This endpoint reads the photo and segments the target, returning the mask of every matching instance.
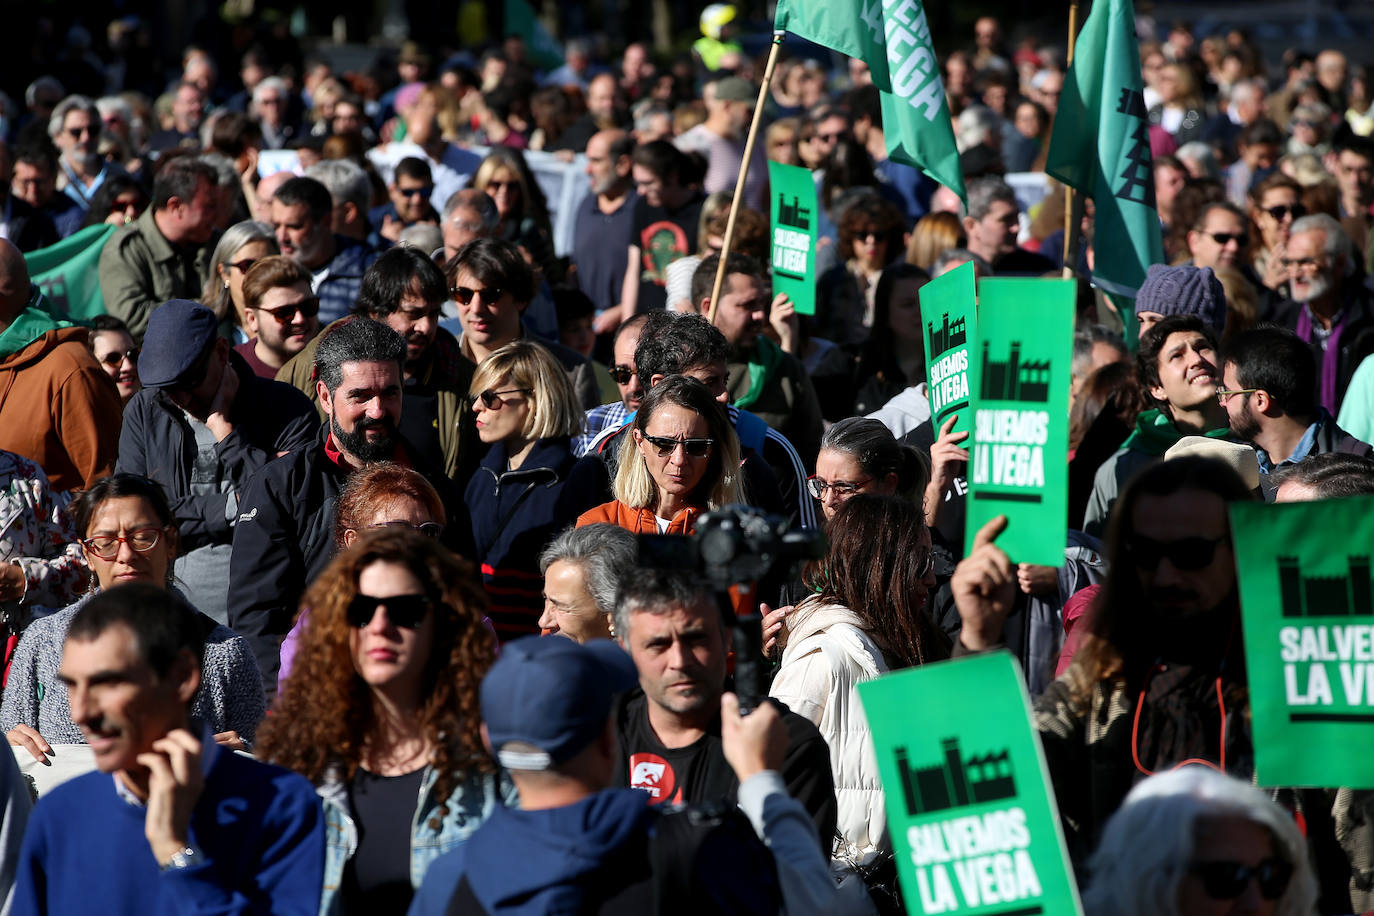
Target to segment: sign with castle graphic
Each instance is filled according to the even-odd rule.
[[[1374,588],[1370,552],[1374,545],[1374,496],[1333,501],[1275,504],[1234,504],[1230,507],[1235,559],[1238,570],[1258,781],[1267,785],[1374,788],[1374,760],[1350,750],[1374,740]]]
[[[857,686],[871,730],[885,795],[885,809],[908,913],[987,914],[991,916],[1071,916],[1081,911],[1040,746],[1031,724],[1029,699],[1019,666],[1008,652],[994,652],[902,671]]]
[[[974,426],[970,461],[966,551],[981,527],[997,515],[1006,515],[1010,523],[997,542],[1013,561],[1057,567],[1064,563],[1067,513],[1067,420],[1075,293],[1073,282],[1053,279],[990,279],[979,285],[978,365],[971,401]]]
[[[925,325],[928,391],[934,428],[937,433],[951,416],[956,418],[952,432],[972,432],[973,425],[970,401],[973,343],[976,338],[977,315],[973,263],[968,262],[924,285],[919,292],[921,315]],[[967,447],[970,443],[966,439],[962,444]]]
[[[786,293],[792,301],[797,314],[815,315],[815,274],[817,234],[816,227],[817,198],[814,178],[808,169],[770,161],[768,165],[771,201],[771,244],[770,255],[774,293]]]

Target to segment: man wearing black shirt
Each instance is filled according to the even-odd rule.
[[[655,804],[695,804],[736,797],[739,784],[722,750],[720,708],[732,635],[711,592],[686,576],[662,571],[641,571],[619,592],[615,612],[615,630],[638,670],[640,686],[617,698],[614,714],[619,747],[614,785],[643,789]],[[801,802],[813,819],[823,851],[831,847],[836,825],[836,805],[828,747],[812,722],[783,708],[782,717],[790,739],[780,772],[791,796]]]
[[[637,193],[622,300],[621,321],[627,320],[636,313],[665,308],[667,264],[697,251],[697,232],[704,196],[682,181],[690,163],[686,156],[668,141],[655,141],[635,148],[632,158],[632,176]]]

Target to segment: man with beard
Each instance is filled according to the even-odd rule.
[[[631,179],[631,158],[635,144],[634,139],[623,130],[605,130],[593,135],[586,147],[586,172],[591,181],[591,191],[579,206],[576,214],[573,255],[578,287],[591,298],[598,312],[594,327],[599,334],[614,331],[619,322],[626,267],[625,253],[631,241],[633,217],[637,198]]]
[[[145,475],[160,484],[168,496],[180,537],[175,573],[181,588],[197,609],[225,624],[233,529],[239,514],[238,499],[250,477],[278,455],[310,444],[317,434],[319,423],[307,400],[290,386],[258,377],[218,332],[219,321],[208,307],[186,300],[172,300],[152,312],[138,366],[144,386],[125,407],[116,471]]]
[[[1234,555],[1226,505],[1254,498],[1237,473],[1225,463],[1210,458],[1183,457],[1160,462],[1143,471],[1119,500],[1119,535],[1111,544],[1110,573],[1091,625],[1094,638],[1076,653],[1073,664],[1035,703],[1035,716],[1072,858],[1082,864],[1103,825],[1138,779],[1186,761],[1203,761],[1243,780],[1252,777],[1254,764]],[[994,542],[1008,522],[1000,515],[977,533],[972,551],[958,566],[950,584],[963,624],[956,654],[989,650],[999,646],[1017,585],[1016,566]]]
[[[95,104],[88,96],[73,95],[65,98],[54,108],[48,123],[48,134],[60,152],[59,189],[77,203],[83,213],[89,209],[94,194],[108,177],[124,172],[117,166],[109,163],[97,153],[103,121]]]
[[[316,395],[328,422],[318,440],[272,461],[251,478],[241,494],[230,568],[228,625],[252,644],[269,697],[275,693],[281,641],[291,627],[301,594],[331,559],[335,549],[334,520],[336,502],[344,481],[353,471],[376,462],[392,461],[415,468],[426,476],[444,499],[452,531],[466,526],[452,524],[461,507],[450,482],[441,472],[428,466],[398,432],[402,409],[403,374],[407,351],[406,339],[385,324],[366,318],[354,318],[324,331],[315,352]]]
[[[1291,331],[1271,326],[1262,326],[1233,336],[1226,346],[1222,388],[1216,393],[1227,412],[1233,435],[1255,446],[1263,489],[1271,500],[1276,487],[1273,472],[1317,454],[1336,452],[1368,457],[1374,449],[1344,431],[1316,400],[1316,363],[1310,348]]]
[[[771,301],[761,265],[752,257],[731,252],[714,321],[730,346],[731,353],[727,367],[729,399],[735,407],[752,412],[789,440],[807,468],[814,468],[822,432],[822,418],[818,398],[802,363],[763,334],[770,308],[779,308],[787,301],[782,293]],[[711,295],[720,256],[712,255],[703,260],[694,273],[690,292],[702,315],[710,315]]]
[[[294,259],[279,254],[256,260],[244,275],[242,286],[245,309],[245,327],[250,339],[234,348],[260,378],[273,379],[281,368],[312,341],[320,330],[318,318],[319,303],[311,289],[311,275]]]
[[[1119,492],[1145,467],[1158,461],[1173,444],[1186,435],[1224,438],[1229,434],[1226,411],[1218,401],[1217,386],[1220,379],[1215,332],[1197,314],[1172,314],[1157,322],[1141,337],[1137,360],[1140,381],[1158,408],[1141,413],[1136,428],[1121,447],[1097,471],[1082,530],[1095,537],[1102,537]]]
[[[1355,369],[1365,357],[1374,352],[1374,293],[1361,282],[1351,241],[1338,222],[1328,214],[1313,214],[1294,221],[1281,263],[1288,273],[1291,299],[1276,305],[1272,319],[1293,331],[1312,348],[1318,367],[1318,401],[1323,408],[1336,415]]]
[[[277,189],[271,203],[271,223],[282,254],[294,258],[311,272],[313,289],[320,302],[321,322],[333,321],[347,314],[356,300],[364,271],[377,258],[378,252],[365,242],[336,234],[333,230],[334,201],[327,188],[313,178],[297,177],[288,180]]]
[[[387,250],[365,273],[353,314],[386,324],[402,336],[406,343],[400,433],[428,464],[440,467],[462,487],[476,464],[477,434],[470,415],[464,419],[463,407],[476,365],[463,354],[455,337],[438,325],[441,307],[448,294],[445,276],[429,258],[414,248],[403,246]],[[285,365],[277,376],[315,399],[317,388],[314,369],[318,337]],[[316,401],[323,417],[325,406]]]

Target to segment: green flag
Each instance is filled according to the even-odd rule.
[[[786,293],[792,301],[796,312],[803,315],[815,315],[815,278],[817,234],[815,215],[817,211],[816,185],[809,169],[771,161],[768,165],[771,200],[771,250],[770,255],[774,292]]]
[[[1024,678],[1013,656],[1003,651],[922,666],[861,683],[857,687],[867,719],[884,791],[884,805],[907,913],[957,916],[1075,916],[1082,913],[1043,754],[1030,718],[1030,704]]]
[[[41,289],[51,304],[51,311],[54,317],[83,321],[106,313],[98,276],[98,262],[104,246],[117,227],[113,225],[102,224],[85,228],[54,245],[28,253],[24,257],[32,282]]]
[[[1062,567],[1066,542],[1068,467],[1068,417],[1075,297],[1074,281],[1054,279],[988,278],[979,284],[976,372],[972,393],[973,430],[966,526],[966,552],[970,552],[977,532],[996,515],[1006,515],[1010,523],[997,542],[1013,562]]]
[[[1146,107],[1143,96],[1132,0],[1096,0],[1076,42],[1074,56],[1062,90],[1047,159],[1046,172],[1095,200],[1093,282],[1109,293],[1134,299],[1149,266],[1163,261],[1162,239],[1155,199]]]
[[[964,184],[948,105],[921,0],[778,0],[775,27],[868,63],[874,84],[881,90],[884,134],[889,158],[915,167],[965,198]]]
[[[1275,504],[1232,503],[1229,507],[1242,610],[1241,616],[1252,719],[1256,775],[1261,784],[1374,789],[1374,760],[1364,753],[1374,735],[1374,578],[1371,574],[1370,545],[1374,538],[1374,497],[1357,497],[1328,501]]]
[[[531,63],[537,68],[547,71],[560,67],[564,62],[563,49],[536,16],[535,12],[527,0],[504,0],[504,24],[506,33],[520,36],[526,45]]]

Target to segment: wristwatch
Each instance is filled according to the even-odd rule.
[[[200,853],[193,847],[187,846],[171,855],[168,861],[158,864],[161,871],[179,870],[189,868],[199,863]]]

